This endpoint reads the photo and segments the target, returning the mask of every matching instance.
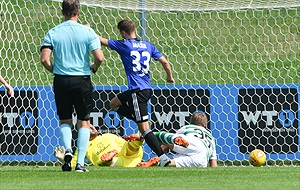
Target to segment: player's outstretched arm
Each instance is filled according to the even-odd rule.
[[[95,139],[98,135],[98,132],[96,128],[91,124],[90,125],[90,137],[89,141],[91,141]]]
[[[64,158],[65,150],[64,146],[59,146],[55,148],[54,151],[54,155],[59,161],[63,163],[64,162]]]
[[[166,81],[170,83],[175,83],[175,81],[172,75],[172,72],[171,67],[169,63],[165,57],[160,57],[158,60],[162,65],[167,75],[167,77]]]
[[[101,43],[101,45],[108,47],[109,47],[108,43],[108,39],[103,38],[99,36],[99,39]]]
[[[0,81],[4,86],[8,92],[11,97],[14,97],[14,91],[12,87],[6,82],[4,78],[0,75]]]

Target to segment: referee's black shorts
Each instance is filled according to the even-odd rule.
[[[55,99],[57,109],[57,113],[60,120],[71,119],[75,107],[75,110],[77,115],[77,119],[81,120],[85,120],[85,121],[90,119],[90,113],[92,109],[92,95],[93,87],[91,81],[90,76],[71,76],[55,75],[54,78],[54,84],[53,82]]]

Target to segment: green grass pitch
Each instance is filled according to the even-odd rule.
[[[158,167],[146,168],[125,168],[103,167],[96,167],[92,166],[88,167],[90,173],[62,172],[59,166],[36,167],[32,166],[6,166],[0,168],[1,179],[0,182],[0,189],[53,189],[121,189],[125,190],[132,189],[150,189],[159,190],[172,189],[176,190],[189,189],[201,189],[216,190],[220,189],[241,190],[245,189],[258,190],[275,189],[293,190],[298,189],[300,184],[300,167],[261,167],[257,168],[248,166],[246,167],[229,167],[207,168],[173,168],[169,167],[163,168]]]

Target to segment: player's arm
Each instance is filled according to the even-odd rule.
[[[54,150],[54,155],[60,162],[64,163],[64,160],[65,150],[64,146],[60,146],[62,147],[56,147]],[[78,151],[76,150],[73,158],[71,162],[71,166],[74,167],[76,166],[77,159],[78,153]]]
[[[52,51],[51,49],[46,47],[42,47],[41,51],[40,60],[40,61],[42,64],[48,71],[52,73],[53,69],[53,65],[50,60],[50,58]]]
[[[89,141],[91,141],[95,139],[98,135],[98,132],[96,128],[91,124],[90,125],[90,137]]]
[[[108,39],[102,38],[102,37],[98,35],[101,45],[103,45],[107,47],[109,47],[108,43]],[[90,27],[90,24],[88,23],[84,26],[86,26]]]
[[[109,47],[108,40],[108,39],[103,38],[99,36],[99,39],[101,43],[101,45],[108,47]]]
[[[162,56],[162,58],[161,56],[158,60],[162,65],[167,75],[167,77],[166,81],[170,83],[175,83],[175,80],[173,79],[171,67],[169,63],[166,58]]]
[[[4,86],[7,90],[11,97],[12,96],[13,98],[14,94],[14,91],[12,87],[6,82],[4,78],[0,75],[0,81]]]
[[[64,158],[65,150],[64,146],[59,146],[55,148],[54,151],[54,155],[59,161],[63,163],[64,162]]]
[[[174,149],[174,144],[161,144],[161,146],[162,150],[166,153],[170,152],[169,151]]]
[[[215,167],[213,168],[217,167],[217,160],[215,159],[210,159],[209,161],[210,167]]]
[[[213,147],[213,151],[211,156],[209,160],[209,163],[210,167],[217,167],[217,160],[216,147],[215,149],[216,146],[214,141],[212,141],[211,147]]]

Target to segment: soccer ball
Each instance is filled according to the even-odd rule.
[[[256,149],[252,151],[251,152],[249,156],[249,159],[248,159],[251,165],[256,166],[254,167],[259,167],[265,164],[266,162],[266,157],[265,153],[261,150],[260,149]]]

